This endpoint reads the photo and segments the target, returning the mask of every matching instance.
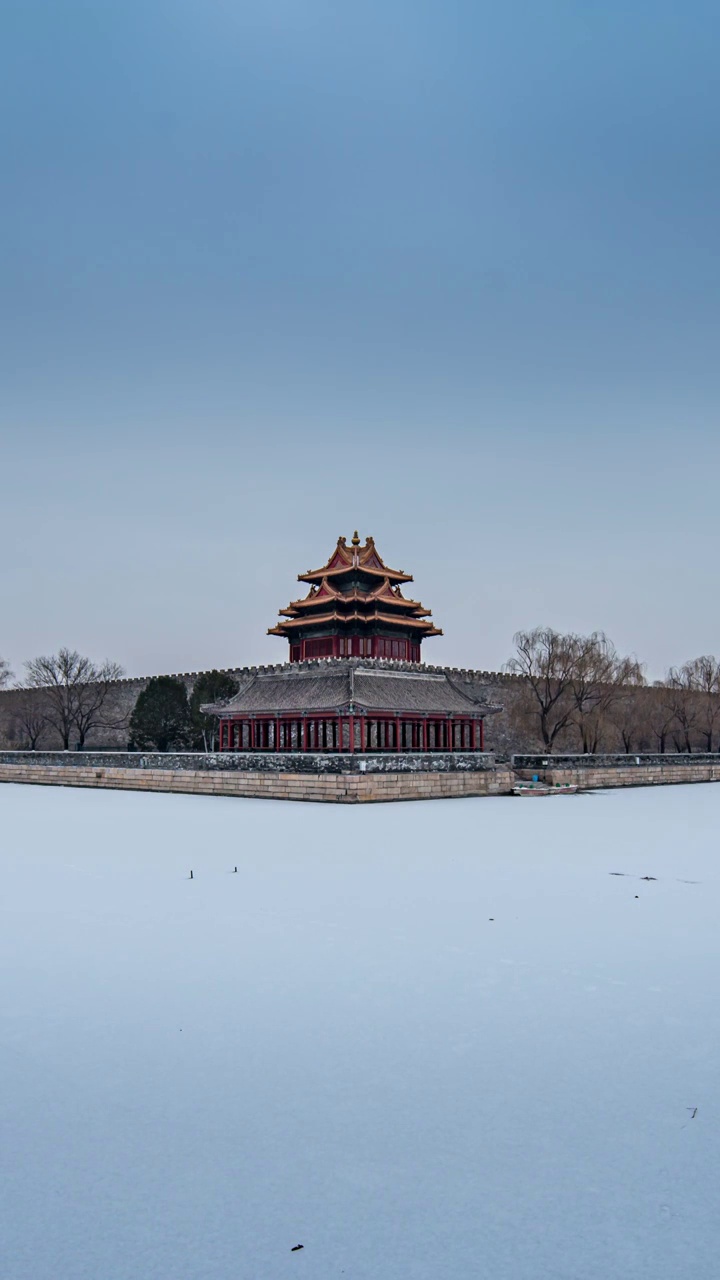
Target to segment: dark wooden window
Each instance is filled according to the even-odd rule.
[[[305,651],[306,657],[310,659],[324,657],[333,655],[333,637],[329,636],[327,637],[320,637],[306,641],[305,646]]]

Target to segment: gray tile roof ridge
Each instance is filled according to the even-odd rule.
[[[378,679],[378,694],[385,681],[406,684],[409,697],[411,687],[419,692],[422,687],[436,690],[444,684],[464,706],[482,714],[493,714],[503,709],[479,697],[478,683],[491,673],[408,662],[403,660],[351,656],[307,660],[236,670],[241,679],[241,685],[234,697],[224,704],[205,704],[203,711],[212,714],[231,713],[250,697],[252,701],[267,697],[278,707],[285,704],[291,688],[307,690],[315,684],[318,693],[306,705],[319,705],[320,686],[328,679],[328,705],[336,706],[353,705],[356,701],[367,705],[371,684]],[[337,685],[338,677],[346,679],[346,690],[342,692]],[[371,681],[361,692],[360,682]],[[285,687],[281,695],[279,683]],[[355,680],[357,675],[359,683],[356,688]],[[273,686],[278,696],[272,695]]]
[[[375,677],[399,679],[429,680],[442,682],[448,678],[445,674],[426,671],[410,671],[392,668],[380,669],[363,665],[354,668],[355,673],[359,675],[369,675]]]

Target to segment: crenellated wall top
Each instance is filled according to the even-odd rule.
[[[242,679],[262,674],[281,674],[285,672],[296,675],[303,670],[311,672],[324,668],[336,668],[340,666],[387,668],[403,671],[443,674],[455,679],[496,683],[518,683],[523,681],[523,677],[512,673],[411,662],[396,659],[359,657],[348,657],[313,659],[292,663],[262,664],[240,667],[217,669],[223,674]],[[159,673],[183,681],[193,681],[215,669],[207,668],[199,671]],[[157,676],[125,676],[112,683],[123,688],[146,683]]]

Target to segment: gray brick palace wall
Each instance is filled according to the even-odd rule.
[[[488,750],[506,757],[513,751],[533,748],[537,745],[531,737],[527,740],[518,737],[514,707],[522,694],[523,682],[521,678],[507,674],[467,669],[448,668],[424,664],[420,666],[400,661],[377,659],[352,659],[356,664],[412,671],[445,672],[460,689],[472,696],[504,707],[502,712],[488,717],[485,722],[486,744]],[[93,730],[87,740],[87,750],[127,750],[129,736],[129,720],[139,693],[146,687],[151,677],[126,678],[115,682],[104,716],[118,727]],[[0,691],[0,746],[21,748],[23,744],[23,730],[13,715],[20,694],[13,690]],[[262,666],[232,668],[225,671],[240,683],[254,674],[284,671],[288,663]],[[38,743],[39,748],[51,750],[63,745],[51,729],[44,731]],[[190,695],[197,679],[206,672],[179,673],[174,677],[184,681]],[[293,664],[293,670],[313,670],[338,660],[329,660]]]
[[[443,672],[464,692],[483,701],[503,707],[501,713],[489,715],[485,721],[485,742],[487,750],[508,761],[514,752],[539,753],[537,714],[528,716],[528,685],[523,677],[484,670],[448,668],[426,664],[418,665],[383,659],[329,659],[295,664],[293,670],[316,670],[321,667],[330,667],[338,661],[350,661],[358,665],[412,671]],[[115,681],[107,708],[107,717],[116,727],[95,730],[87,737],[88,750],[126,750],[129,743],[129,720],[139,693],[147,686],[150,676]],[[0,691],[0,747],[19,748],[25,745],[23,730],[13,713],[20,694],[13,690]],[[226,669],[240,684],[255,674],[287,671],[289,663]],[[52,730],[46,730],[37,743],[40,748],[52,750],[63,745]],[[202,671],[177,674],[185,684],[190,694]],[[658,691],[649,686],[633,692],[635,697],[652,699]],[[556,743],[559,750],[577,745],[567,736]],[[646,750],[654,744],[646,735],[644,745]],[[611,740],[607,745],[618,746],[617,740]]]

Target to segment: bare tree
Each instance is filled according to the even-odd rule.
[[[14,737],[21,736],[24,749],[36,750],[38,741],[48,724],[46,703],[44,690],[20,686],[16,686],[16,692],[13,699],[12,721],[14,730],[20,730],[19,735],[15,732]]]
[[[12,673],[8,662],[4,659],[0,657],[0,688],[6,687],[12,677]]]
[[[712,655],[704,655],[684,664],[677,672],[674,668],[671,673],[680,688],[685,688],[693,698],[693,727],[707,752],[712,752],[716,740],[715,736],[716,728],[720,728],[720,662]]]
[[[636,659],[620,657],[613,644],[603,632],[595,632],[588,636],[568,637],[574,656],[570,685],[571,695],[575,705],[573,721],[579,731],[583,753],[594,753],[598,750],[603,732],[607,727],[609,711],[627,685],[642,683],[642,669]]]
[[[648,728],[651,739],[654,740],[658,752],[664,754],[667,749],[667,742],[675,722],[675,706],[674,699],[669,699],[667,689],[662,681],[654,681],[648,708]]]
[[[60,736],[64,750],[69,750],[71,737],[76,738],[78,747],[82,749],[91,730],[98,727],[112,727],[117,723],[108,704],[113,684],[124,674],[122,669],[117,663],[107,662],[97,666],[88,658],[62,647],[56,655],[39,657],[26,663],[26,687],[43,691],[46,710],[46,721]]]
[[[693,749],[693,735],[699,721],[699,701],[694,685],[690,664],[686,664],[684,668],[670,668],[665,683],[665,703],[668,710],[672,712],[671,731],[677,751],[692,753]]]
[[[550,628],[537,628],[529,632],[520,632],[515,635],[516,655],[507,665],[507,669],[523,678],[542,743],[551,752],[559,737],[571,729],[578,732],[583,753],[595,753],[600,747],[602,739],[612,725],[609,716],[610,710],[626,693],[627,687],[645,684],[642,669],[636,659],[621,657],[603,632],[595,632],[587,636],[559,633]]]
[[[628,754],[640,749],[647,734],[648,704],[648,695],[645,691],[646,681],[641,667],[638,662],[628,672],[608,712],[608,720],[620,738],[624,752]]]
[[[575,704],[572,695],[572,682],[576,659],[576,637],[563,635],[550,628],[538,628],[528,632],[519,631],[514,637],[516,655],[506,665],[507,670],[524,678],[533,703],[543,745],[550,753],[559,735],[572,723]]]

